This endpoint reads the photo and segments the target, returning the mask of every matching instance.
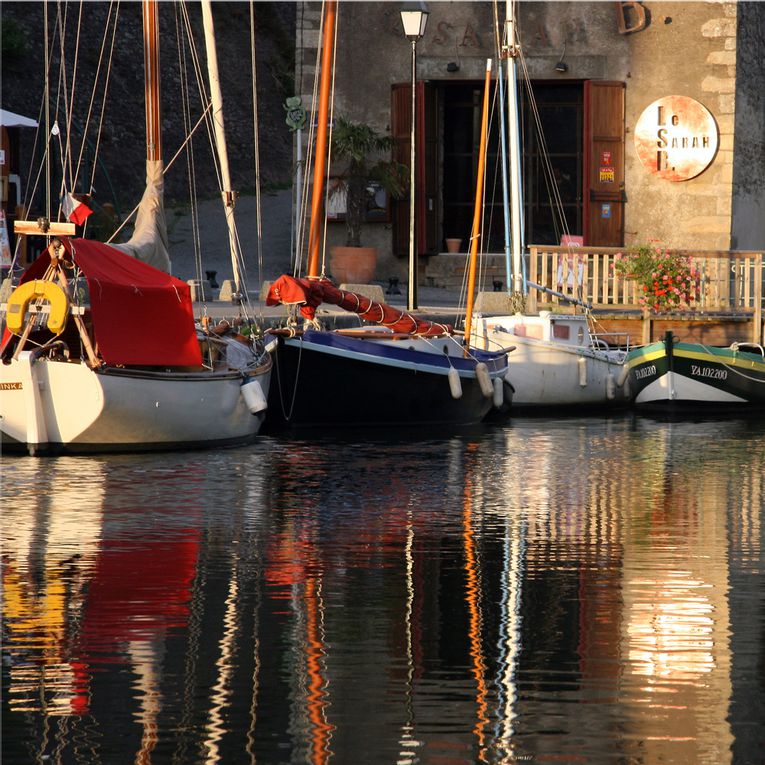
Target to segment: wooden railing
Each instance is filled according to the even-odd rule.
[[[640,309],[637,283],[620,277],[614,270],[615,255],[625,252],[624,248],[606,248],[584,247],[572,249],[554,246],[532,246],[530,250],[527,279],[532,282],[577,298],[599,309]],[[675,254],[690,257],[691,263],[700,273],[700,297],[691,307],[692,311],[752,314],[756,324],[761,327],[765,298],[763,252],[675,250]],[[564,302],[558,298],[549,296],[536,290],[529,290],[528,309],[534,313],[543,304]]]

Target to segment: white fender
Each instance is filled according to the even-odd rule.
[[[614,400],[616,395],[616,383],[613,374],[609,372],[606,381],[606,395],[608,400]]]
[[[267,408],[267,401],[260,384],[258,380],[251,380],[241,386],[241,393],[248,408],[253,415],[259,413]]]
[[[500,408],[504,402],[504,384],[501,377],[495,377],[493,381],[493,404],[495,408]]]
[[[488,398],[493,396],[494,388],[486,364],[480,361],[475,367],[476,377],[479,383],[483,395]]]
[[[462,387],[458,371],[454,367],[450,367],[448,374],[448,379],[452,397],[459,400],[462,396]]]
[[[580,356],[578,360],[579,376],[579,383],[580,387],[586,387],[588,383],[587,378],[587,362],[586,358]]]
[[[621,368],[620,373],[616,381],[617,387],[622,387],[627,379],[629,372],[629,367],[625,362]]]

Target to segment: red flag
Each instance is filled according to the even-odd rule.
[[[83,225],[88,216],[92,214],[92,210],[85,204],[79,200],[71,193],[67,193],[62,200],[62,208],[68,220],[78,225]]]

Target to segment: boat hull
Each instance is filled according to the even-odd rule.
[[[541,410],[553,407],[569,408],[626,406],[629,399],[629,390],[619,384],[626,353],[616,350],[598,350],[588,346],[589,332],[583,317],[543,315],[539,317],[485,317],[478,321],[474,341],[480,347],[488,348],[514,346],[514,350],[508,356],[507,381],[513,389],[512,410]],[[581,344],[544,338],[553,335],[555,324],[563,326],[572,325],[566,335],[577,339]],[[525,332],[538,326],[540,337],[523,336],[515,332],[520,321]]]
[[[273,428],[398,426],[435,425],[469,425],[481,422],[494,406],[492,397],[483,394],[475,373],[475,359],[465,359],[454,338],[409,338],[405,340],[363,340],[327,332],[306,331],[301,337],[281,337],[276,354],[266,425]],[[487,364],[490,377],[501,379],[506,372],[506,355],[480,354],[480,360]],[[448,377],[450,367],[457,369],[460,378],[461,398],[454,398]],[[448,358],[443,348],[448,348],[452,354]]]
[[[727,348],[715,348],[697,344],[665,340],[631,351],[628,360],[630,386],[634,394],[634,405],[639,408],[728,409],[765,407],[765,359],[761,354]]]
[[[31,353],[22,353],[18,358],[0,366],[0,415],[0,432],[4,451],[27,451],[32,454],[163,450],[181,448],[198,448],[246,443],[256,437],[266,412],[251,413],[242,394],[243,375],[237,372],[163,372],[110,368],[94,371],[85,364],[34,358]],[[267,362],[245,378],[257,380],[266,396],[270,379],[271,362],[267,356]]]

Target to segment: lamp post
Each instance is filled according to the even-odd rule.
[[[415,241],[415,139],[416,117],[416,42],[424,36],[429,12],[424,3],[407,3],[400,12],[404,33],[411,43],[411,119],[410,142],[410,204],[409,237],[409,273],[407,303],[407,310],[417,309],[417,257]]]

